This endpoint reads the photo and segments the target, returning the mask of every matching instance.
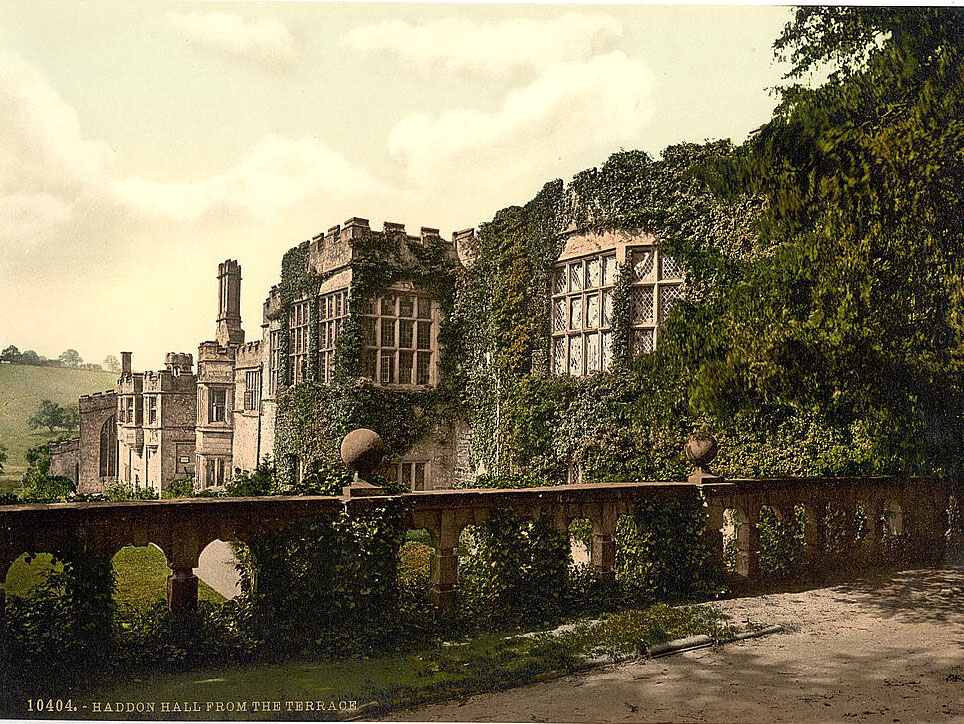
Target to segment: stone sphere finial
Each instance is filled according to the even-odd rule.
[[[342,459],[348,468],[354,472],[356,480],[367,480],[382,461],[384,453],[384,444],[381,437],[374,431],[362,428],[354,430],[346,435],[342,441],[340,451]]]
[[[694,466],[695,470],[687,479],[691,482],[701,483],[711,480],[719,480],[718,476],[711,472],[709,465],[717,455],[719,444],[714,436],[703,433],[696,433],[691,435],[684,447],[684,452],[687,460]]]

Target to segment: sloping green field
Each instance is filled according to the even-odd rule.
[[[62,431],[51,433],[45,429],[31,431],[27,425],[27,420],[36,410],[41,400],[47,399],[66,407],[76,407],[78,398],[82,395],[115,388],[118,375],[112,372],[0,363],[0,442],[7,450],[8,459],[4,466],[5,472],[0,478],[0,493],[16,487],[25,468],[24,453],[28,448],[54,440],[68,432]]]

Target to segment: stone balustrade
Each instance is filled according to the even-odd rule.
[[[509,508],[530,519],[544,519],[564,533],[573,519],[587,518],[593,525],[592,565],[599,578],[613,577],[615,554],[614,534],[619,516],[630,514],[642,500],[702,499],[707,515],[706,538],[717,564],[723,567],[726,532],[735,540],[736,561],[730,582],[734,588],[750,588],[766,579],[760,568],[760,515],[767,505],[777,518],[803,519],[803,558],[808,570],[817,571],[830,561],[847,561],[852,568],[867,569],[884,562],[886,537],[904,536],[910,544],[906,549],[915,561],[929,562],[941,559],[949,539],[947,511],[953,497],[961,501],[961,486],[956,481],[928,478],[823,478],[724,481],[706,474],[694,482],[588,484],[519,489],[438,490],[400,495],[353,495],[349,487],[342,496],[320,496],[181,499],[177,500],[13,505],[0,507],[0,570],[5,571],[21,553],[65,550],[79,545],[113,554],[124,546],[154,544],[164,552],[172,574],[168,580],[168,607],[176,611],[196,607],[198,583],[193,571],[204,548],[212,541],[245,541],[262,531],[280,529],[295,520],[339,515],[364,516],[392,501],[401,501],[407,511],[406,528],[428,530],[435,550],[432,585],[437,604],[450,610],[457,600],[459,535],[466,526],[482,524],[494,511]],[[828,551],[825,522],[829,510],[836,511],[845,531],[843,550]],[[852,520],[863,519],[863,536],[854,535]]]

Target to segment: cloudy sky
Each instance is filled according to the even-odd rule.
[[[491,218],[498,208],[527,201],[546,182],[598,164],[619,148],[641,148],[655,155],[670,143],[728,137],[738,142],[768,118],[775,102],[766,90],[779,82],[784,69],[773,63],[770,46],[789,16],[789,8],[697,6],[322,4],[310,3],[19,2],[2,0],[0,18],[0,342],[54,357],[74,346],[88,362],[133,349],[136,369],[159,368],[165,351],[190,351],[214,333],[217,262],[237,258],[243,268],[242,312],[249,339],[260,337],[261,301],[278,276],[283,251],[350,216],[369,218],[377,229],[384,220],[441,228],[444,236]]]

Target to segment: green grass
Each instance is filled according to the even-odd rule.
[[[113,557],[117,583],[115,598],[118,604],[144,608],[166,599],[166,580],[170,572],[163,553],[153,546],[125,547]],[[40,554],[28,564],[23,556],[16,560],[8,571],[5,588],[7,595],[23,597],[29,596],[32,588],[42,581],[46,571],[53,565],[49,554]],[[199,598],[220,603],[225,599],[201,580],[199,586]]]
[[[368,659],[317,661],[296,660],[283,663],[207,668],[187,673],[158,674],[117,685],[102,685],[82,696],[83,702],[147,701],[200,702],[201,710],[183,714],[158,709],[152,714],[96,714],[102,718],[199,719],[331,720],[339,718],[338,712],[288,712],[286,702],[302,701],[327,702],[355,701],[359,706],[375,700],[382,710],[460,697],[519,685],[572,672],[585,657],[603,652],[634,653],[649,645],[699,633],[719,637],[727,632],[723,618],[710,607],[673,607],[661,604],[646,609],[622,612],[599,622],[585,622],[564,633],[530,636],[487,634],[465,641],[446,643],[414,653]],[[246,712],[208,711],[205,702],[246,702]],[[252,701],[282,701],[282,711],[252,711]]]
[[[76,407],[78,398],[82,395],[115,388],[118,374],[112,372],[11,364],[2,363],[0,367],[0,443],[7,449],[8,459],[4,466],[5,471],[0,477],[0,493],[16,490],[25,467],[24,453],[30,447],[55,440],[66,432],[62,431],[51,433],[45,429],[31,431],[27,425],[27,420],[36,410],[41,400],[47,399],[66,407]]]

